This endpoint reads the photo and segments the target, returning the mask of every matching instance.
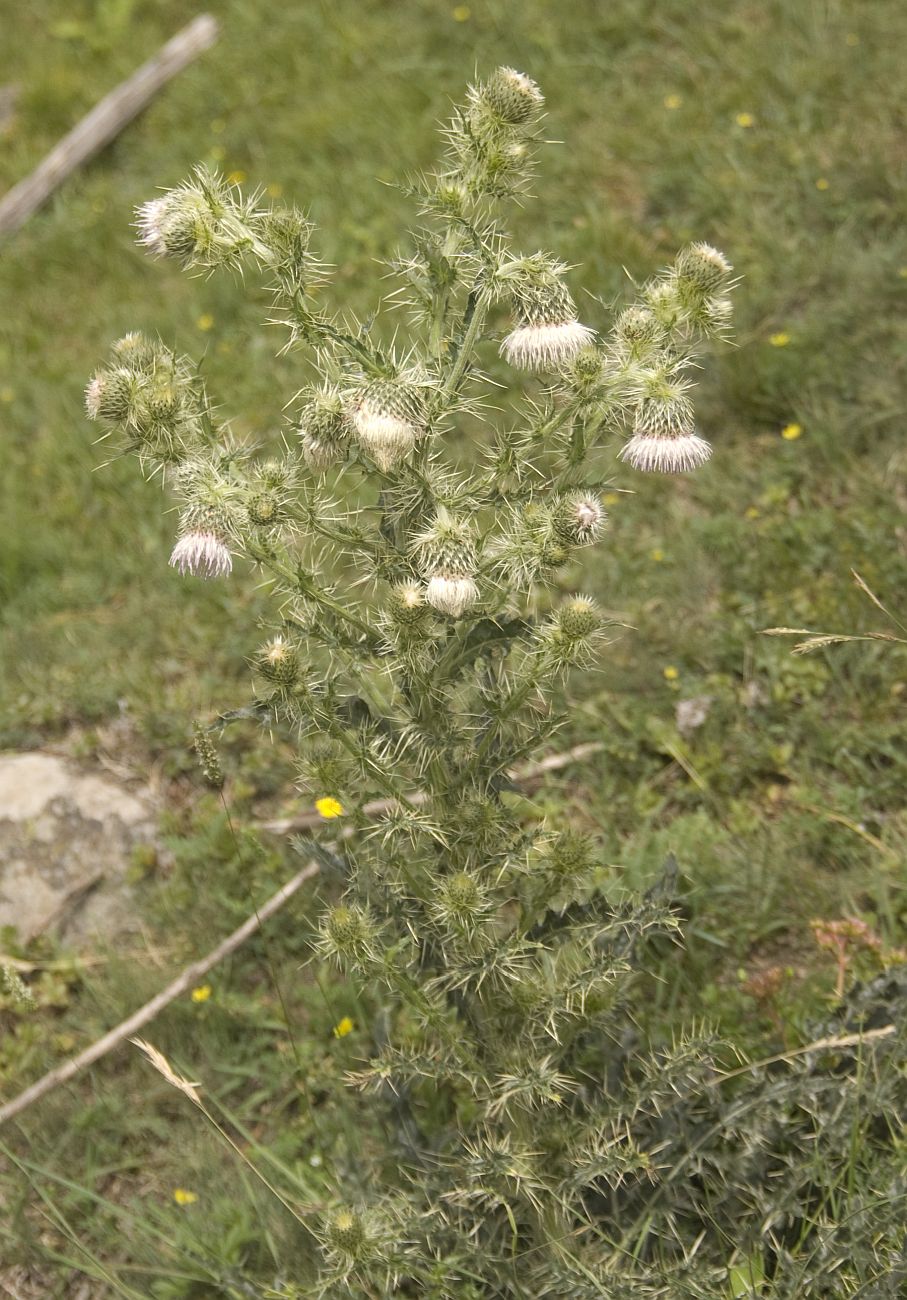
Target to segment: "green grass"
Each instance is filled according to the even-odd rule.
[[[902,723],[907,671],[901,649],[850,645],[802,660],[760,630],[778,624],[855,632],[884,626],[883,617],[850,581],[854,567],[890,607],[903,610],[904,356],[907,249],[899,61],[907,24],[901,5],[781,0],[765,3],[501,0],[461,7],[415,0],[270,5],[214,0],[222,40],[0,251],[0,416],[5,437],[0,516],[0,744],[23,748],[78,732],[81,754],[107,744],[104,724],[121,713],[131,721],[125,756],[140,772],[155,762],[172,781],[173,867],[145,864],[141,895],[161,958],[133,954],[52,987],[38,1012],[3,1011],[0,1065],[8,1093],[149,997],[208,937],[225,932],[292,869],[292,856],[274,847],[240,860],[215,800],[199,796],[187,747],[193,716],[244,701],[265,598],[248,575],[223,586],[182,583],[165,565],[173,527],[157,485],[141,483],[131,462],[107,466],[80,409],[83,383],[114,337],[139,326],[204,357],[209,384],[241,433],[272,437],[303,369],[257,328],[267,303],[229,280],[190,280],[139,255],[130,230],[132,207],[203,160],[270,186],[311,210],[321,254],[336,266],[331,301],[364,312],[411,212],[390,181],[434,158],[434,125],[474,71],[505,62],[527,69],[547,92],[550,137],[566,142],[543,152],[537,192],[516,220],[528,248],[548,245],[578,268],[573,283],[607,302],[668,259],[681,241],[705,237],[726,251],[740,274],[735,349],[709,361],[700,396],[701,421],[716,447],[713,463],[688,481],[663,483],[617,472],[611,531],[580,579],[629,627],[573,692],[567,741],[603,740],[603,755],[532,793],[538,811],[586,822],[602,836],[613,870],[632,887],[649,884],[669,850],[681,863],[688,946],[666,958],[656,1004],[669,1028],[684,1018],[709,1013],[747,1048],[793,1042],[824,1016],[833,977],[810,940],[809,919],[861,911],[892,944],[904,944],[907,744]],[[11,1128],[6,1140],[43,1168],[147,1216],[170,1238],[220,1240],[236,1262],[288,1233],[274,1209],[238,1195],[243,1175],[176,1099],[122,1051]],[[318,1134],[289,1104],[286,1065],[291,1047],[267,957],[277,962],[311,1097],[335,1087],[357,1039],[334,1040],[330,1026],[357,1009],[344,989],[318,990],[297,974],[305,955],[303,900],[212,979],[212,1000],[175,1006],[154,1028],[153,1039],[310,1175]],[[32,1],[5,16],[6,72],[22,89],[0,162],[0,187],[15,183],[96,99],[196,11],[186,3]],[[250,731],[231,741],[232,807],[239,822],[274,804],[287,760]],[[3,1249],[27,1257],[42,1226],[33,1191]],[[746,993],[747,975],[775,964],[787,972],[774,1009]],[[100,1258],[133,1264],[106,1211],[88,1236]],[[675,728],[677,701],[709,695],[707,721],[686,739]],[[85,1233],[89,1201],[43,1178],[38,1183]],[[175,1185],[197,1190],[197,1206],[173,1205]],[[233,1294],[183,1290],[160,1281],[153,1296]],[[61,1229],[55,1249],[88,1269]],[[58,1259],[52,1270],[62,1296],[69,1265]]]

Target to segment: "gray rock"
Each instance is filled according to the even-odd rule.
[[[147,791],[128,789],[107,775],[87,771],[58,756],[35,752],[0,754],[0,926],[13,925],[23,941],[49,930],[71,942],[101,934],[109,936],[133,927],[133,910],[126,875],[134,846],[153,841],[155,825],[153,810]]]

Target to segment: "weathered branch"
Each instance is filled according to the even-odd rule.
[[[9,234],[19,228],[50,196],[70,174],[117,136],[124,127],[143,110],[164,85],[216,41],[219,31],[218,22],[210,15],[202,14],[187,25],[154,56],[98,103],[54,148],[30,175],[10,190],[0,202],[0,235]]]

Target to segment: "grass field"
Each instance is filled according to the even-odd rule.
[[[811,919],[861,915],[891,948],[905,945],[904,853],[907,846],[907,668],[901,646],[862,643],[792,658],[790,642],[761,635],[775,624],[842,632],[895,629],[850,578],[854,568],[893,612],[905,611],[905,103],[898,90],[907,16],[894,2],[647,0],[448,4],[343,0],[262,6],[250,0],[212,0],[222,40],[0,251],[0,418],[4,441],[0,520],[0,745],[16,749],[63,741],[86,759],[111,745],[110,720],[122,717],[116,757],[141,774],[154,765],[167,782],[172,863],[136,863],[152,955],[114,951],[89,971],[36,979],[37,1012],[3,1002],[0,1077],[7,1095],[117,1021],[294,869],[282,846],[234,838],[216,796],[200,793],[189,748],[192,718],[244,701],[265,598],[249,574],[224,585],[183,583],[166,565],[173,526],[158,489],[122,460],[96,472],[102,453],[82,412],[83,384],[113,338],[139,327],[204,358],[210,386],[242,433],[267,436],[299,382],[299,364],[258,328],[267,301],[228,279],[192,280],[144,258],[133,245],[132,208],[203,160],[307,207],[319,228],[316,247],[336,268],[330,295],[354,311],[369,309],[381,270],[411,218],[404,196],[386,183],[433,160],[436,122],[472,75],[502,62],[526,69],[545,89],[553,147],[543,152],[536,192],[516,222],[528,248],[550,247],[576,267],[572,283],[605,303],[670,259],[679,243],[703,237],[726,251],[739,275],[735,348],[708,360],[700,400],[701,423],[716,447],[712,464],[679,484],[616,472],[609,533],[582,580],[627,627],[595,671],[573,681],[567,743],[603,741],[603,753],[533,791],[537,810],[562,807],[604,836],[610,860],[632,888],[651,882],[669,851],[681,864],[686,947],[665,958],[657,1003],[668,1035],[683,1021],[708,1015],[743,1048],[764,1054],[800,1043],[828,1013],[835,975],[810,933]],[[42,1269],[61,1298],[74,1268],[100,1279],[88,1295],[231,1296],[230,1268],[280,1251],[281,1227],[257,1194],[236,1195],[242,1178],[184,1107],[123,1051],[25,1116],[4,1138],[28,1170],[8,1178],[0,1260]],[[357,1032],[336,1041],[331,1026],[359,1012],[346,988],[314,989],[297,973],[306,953],[303,900],[212,978],[210,999],[173,1006],[153,1037],[220,1099],[242,1129],[300,1166],[318,1155],[318,1133],[288,1113],[294,1093],[284,1066],[295,1045],[310,1094],[334,1088],[357,1051]],[[0,82],[20,86],[16,115],[1,128],[0,188],[17,181],[89,106],[195,12],[185,3],[35,0],[6,14]],[[231,740],[228,797],[238,826],[280,803],[287,757],[249,730]],[[131,1215],[170,1238],[221,1248],[221,1281],[183,1282],[149,1246],[128,1248]],[[708,696],[706,720],[692,732],[677,730],[677,702]],[[754,978],[778,970],[774,995],[754,997]],[[289,1035],[273,979],[277,968],[295,1033]],[[176,1205],[174,1188],[193,1190],[197,1203]]]

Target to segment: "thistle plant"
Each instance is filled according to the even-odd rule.
[[[268,640],[251,656],[257,680],[254,714],[296,741],[300,790],[326,812],[324,832],[299,846],[318,858],[335,894],[318,921],[312,956],[351,976],[375,1008],[372,1049],[348,1080],[386,1117],[384,1148],[335,1150],[313,1218],[313,1278],[283,1285],[273,1295],[600,1296],[602,1279],[623,1268],[626,1250],[602,1214],[658,1176],[659,1156],[634,1138],[630,1119],[646,1115],[656,1137],[661,1095],[678,1096],[692,1068],[688,1043],[638,1070],[630,1109],[613,1099],[631,1025],[629,1009],[651,941],[676,929],[668,889],[630,900],[601,887],[602,865],[595,841],[570,826],[526,821],[513,798],[512,770],[558,732],[564,675],[595,657],[608,638],[606,621],[587,595],[559,596],[584,549],[600,542],[607,523],[601,497],[617,457],[633,471],[678,473],[702,466],[711,448],[695,426],[691,395],[697,350],[728,332],[731,268],[720,251],[696,242],[639,289],[611,321],[593,298],[580,316],[567,267],[549,252],[515,250],[502,221],[506,206],[528,196],[543,110],[542,92],[527,76],[503,67],[470,89],[444,130],[445,151],[437,168],[406,183],[422,222],[389,265],[398,286],[388,302],[406,315],[389,340],[382,313],[357,323],[323,308],[328,270],[312,250],[313,226],[297,209],[266,204],[204,168],[138,210],[139,241],[152,256],[174,259],[188,271],[261,277],[294,359],[286,426],[259,449],[238,442],[191,359],[138,333],[121,338],[87,387],[87,413],[149,473],[159,471],[181,508],[171,564],[190,578],[226,578],[240,557],[271,582],[275,613]],[[505,417],[486,403],[508,367],[526,374]],[[214,741],[228,714],[197,742],[208,769],[219,773]],[[388,811],[370,820],[362,808],[378,797]]]

